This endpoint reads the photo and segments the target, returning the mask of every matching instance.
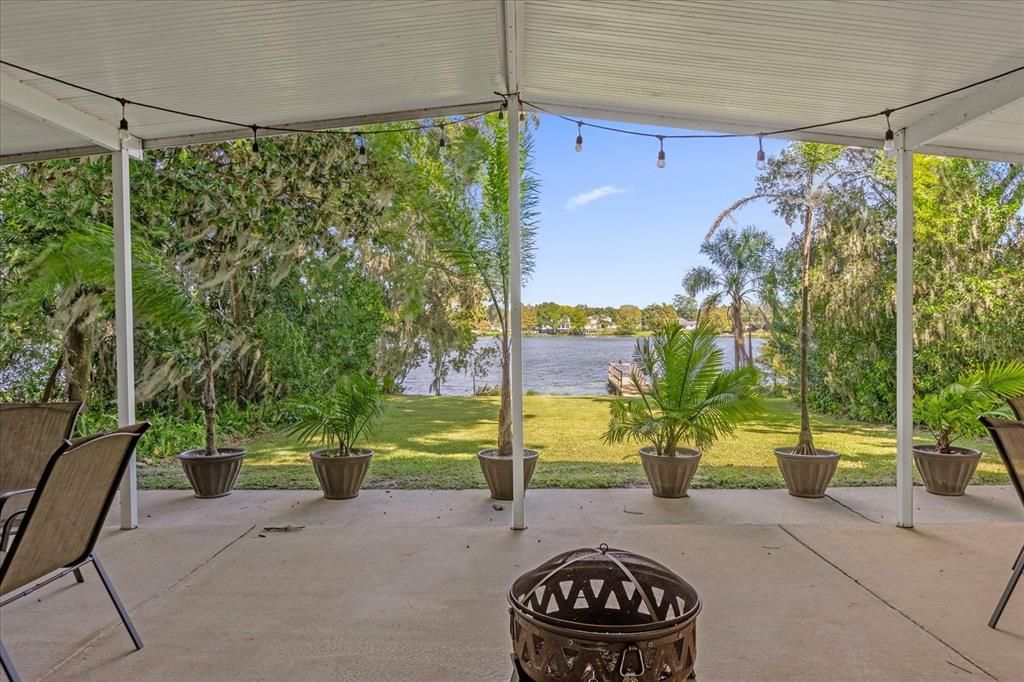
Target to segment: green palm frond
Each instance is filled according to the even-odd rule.
[[[68,232],[61,238],[52,242],[37,256],[26,270],[22,285],[13,292],[11,303],[21,314],[32,315],[45,302],[64,292],[82,287],[99,294],[101,301],[109,308],[113,306],[114,288],[114,244],[112,227],[98,224],[90,224]],[[163,264],[159,255],[144,240],[136,238],[132,240],[133,305],[137,321],[149,321],[166,328],[173,328],[194,333],[202,327],[204,318],[202,310]]]
[[[376,420],[383,414],[383,403],[379,383],[373,379],[361,374],[341,377],[334,391],[318,397],[302,396],[286,400],[286,406],[298,415],[298,419],[286,432],[304,441],[334,446],[338,455],[345,456],[351,454],[358,440],[370,435]]]
[[[677,325],[665,329],[663,333],[651,338],[637,340],[632,378],[640,394],[639,400],[619,400],[612,403],[610,423],[602,438],[608,443],[645,442],[653,444],[659,454],[672,456],[680,445],[688,444],[705,449],[718,439],[732,433],[739,422],[761,414],[763,410],[757,391],[758,373],[752,366],[724,371],[724,352],[715,344],[716,333],[709,325],[702,323],[694,330],[685,330]]]
[[[708,266],[698,266],[688,271],[684,276],[682,283],[683,287],[689,295],[694,296],[719,288],[721,284],[718,277],[718,273]]]
[[[984,435],[985,429],[978,420],[979,416],[992,413],[997,410],[1005,399],[1024,395],[1024,361],[1007,361],[993,364],[964,376],[957,381],[934,393],[914,397],[914,418],[932,434],[940,451],[949,451],[951,444],[964,437]]]

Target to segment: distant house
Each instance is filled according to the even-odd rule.
[[[683,318],[679,318],[678,321],[679,325],[685,330],[694,330],[697,326],[697,322]]]
[[[557,326],[554,332],[561,334],[569,334],[572,330],[572,328],[570,320],[567,316],[563,316],[559,321]]]
[[[593,316],[589,316],[585,328],[586,332],[594,332],[604,330],[611,330],[617,327],[609,316],[605,315],[597,315]]]

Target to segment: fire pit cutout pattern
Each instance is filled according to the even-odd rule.
[[[702,603],[693,587],[665,566],[646,557],[603,545],[598,548],[580,548],[558,555],[518,578],[509,590],[511,632],[516,662],[525,675],[535,682],[559,681],[604,682],[658,682],[681,681],[691,675],[695,660],[695,624]]]

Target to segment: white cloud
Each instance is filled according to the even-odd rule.
[[[571,198],[566,205],[566,210],[571,210],[607,196],[627,192],[625,188],[619,187],[612,185],[605,185],[579,194]]]

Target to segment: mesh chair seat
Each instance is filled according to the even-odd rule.
[[[6,520],[27,507],[30,496],[23,493],[36,487],[49,460],[60,445],[69,438],[82,406],[81,402],[36,404],[20,403],[0,404],[0,520]],[[6,548],[6,536],[0,544],[0,549]]]
[[[0,564],[0,608],[89,563],[94,565],[137,649],[142,648],[142,642],[101,563],[95,553],[97,539],[138,440],[149,427],[148,422],[72,442],[64,441],[48,461],[26,511],[18,532]],[[6,650],[0,641],[0,663],[12,682],[20,679]]]
[[[1021,502],[1024,506],[1024,421],[1008,420],[983,416],[979,419],[987,428],[995,444],[1009,476]],[[1024,571],[1024,547],[1022,547],[1013,566],[1011,577],[998,602],[988,624],[992,629],[996,627],[1006,605]],[[1024,406],[1024,399],[1018,399],[1018,406],[1014,407],[1015,411]]]

